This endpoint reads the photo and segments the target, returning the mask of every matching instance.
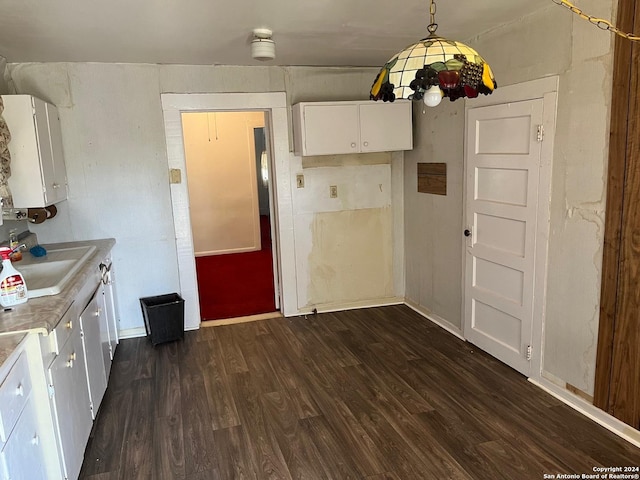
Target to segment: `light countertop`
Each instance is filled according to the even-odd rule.
[[[43,244],[43,247],[50,250],[93,245],[97,248],[59,294],[55,295],[29,299],[26,303],[12,307],[10,310],[0,311],[0,340],[5,335],[18,332],[37,332],[47,335],[54,329],[58,322],[71,306],[76,296],[83,286],[96,274],[99,262],[107,256],[115,243],[115,239],[103,239],[87,241],[58,243],[54,244]],[[15,265],[19,271],[19,261]],[[0,353],[3,346],[0,345]],[[28,252],[23,255],[30,255]]]
[[[0,336],[0,365],[4,364],[4,362],[8,359],[18,346],[24,339],[28,335],[24,331],[19,333],[13,333],[5,335]]]

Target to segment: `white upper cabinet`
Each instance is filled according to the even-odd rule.
[[[4,109],[3,115],[12,137],[8,146],[11,154],[11,175],[9,182],[15,208],[45,207],[67,199],[67,181],[62,146],[60,123],[56,107],[29,95],[3,95]]]
[[[293,106],[294,141],[295,154],[305,156],[393,151],[412,149],[412,110],[410,101],[400,101],[389,103],[366,101],[353,101],[349,102],[319,102],[299,103]]]

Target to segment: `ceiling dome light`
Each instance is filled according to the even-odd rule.
[[[273,33],[270,29],[264,28],[255,28],[253,32],[254,37],[251,43],[251,50],[252,58],[262,61],[266,61],[275,59],[275,43],[271,38]]]
[[[475,50],[460,42],[452,41],[436,35],[438,26],[435,22],[436,4],[431,0],[431,22],[427,28],[429,36],[410,46],[395,55],[383,66],[375,80],[370,92],[370,98],[374,100],[393,101],[397,98],[416,100],[422,100],[429,91],[432,96],[430,102],[436,100],[434,87],[441,91],[441,96],[447,97],[452,101],[462,97],[475,98],[481,93],[486,95],[491,94],[497,85],[490,66]]]

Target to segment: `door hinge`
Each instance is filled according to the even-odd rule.
[[[55,388],[53,384],[48,384],[48,394],[50,399],[52,399],[54,397],[55,393]]]
[[[542,125],[538,125],[537,128],[537,136],[536,138],[538,143],[539,143],[543,142],[544,138],[544,126]]]
[[[531,360],[532,354],[532,349],[531,345],[528,345],[527,348],[526,354],[526,358],[529,362]]]

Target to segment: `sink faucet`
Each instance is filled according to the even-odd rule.
[[[13,253],[19,250],[27,249],[26,248],[26,244],[23,243],[18,245],[11,250],[11,253]]]

